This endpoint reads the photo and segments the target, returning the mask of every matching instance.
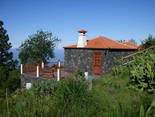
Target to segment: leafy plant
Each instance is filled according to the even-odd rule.
[[[58,82],[54,80],[50,80],[46,82],[36,83],[31,87],[33,88],[26,90],[28,89],[17,90],[13,97],[15,98],[10,98],[9,103],[10,116],[13,117],[39,117],[37,116],[44,117],[49,117],[62,116],[64,117],[77,116],[81,117],[86,116],[95,116],[98,110],[97,108],[98,108],[96,101],[94,99],[92,91],[88,90],[88,83],[87,81],[82,79],[76,80],[72,78],[68,78],[67,80],[61,81]],[[0,110],[0,116],[5,114],[7,113],[6,109],[3,111]]]
[[[81,70],[77,70],[75,73],[75,79],[80,79],[78,80],[83,79],[84,79],[85,75],[84,77],[84,72]]]
[[[129,60],[133,60],[131,61],[121,59],[121,60],[114,59],[117,64],[117,65],[112,68],[113,74],[116,76],[123,74],[125,71],[130,77],[129,88],[135,89],[136,90],[140,90],[138,91],[143,92],[145,90],[152,93],[155,92],[155,57],[154,50],[146,50],[144,52],[129,58]]]
[[[154,55],[151,51],[147,51],[142,54],[143,55],[138,55],[133,57],[133,62],[128,64],[128,65],[130,69],[130,85],[131,83],[130,88],[135,88],[133,89],[140,90],[141,92],[145,90],[146,90],[150,92],[155,92],[155,53]]]
[[[117,77],[116,76],[108,75],[103,78],[98,79],[93,81],[93,86],[94,94],[96,99],[95,99],[98,103],[100,108],[99,109],[97,115],[97,116],[109,117],[136,117],[140,115],[140,107],[143,103],[144,109],[147,109],[150,104],[152,100],[152,97],[146,93],[140,93],[134,90],[132,90],[126,87],[128,83],[129,78],[128,74],[122,74]],[[146,98],[148,102],[143,102],[146,101]]]
[[[141,105],[140,110],[140,117],[146,117],[144,116],[145,114],[143,105]]]
[[[118,59],[114,57],[114,60],[116,64],[112,69],[112,71],[115,76],[119,75],[123,73],[125,69],[124,70],[125,66],[122,65],[126,62],[122,59]]]
[[[37,95],[43,96],[48,94],[52,96],[54,91],[57,89],[58,84],[61,84],[55,80],[51,79],[52,80],[37,82],[39,83],[34,83],[32,86],[31,90]]]
[[[25,42],[21,44],[20,48],[21,50],[20,54],[19,55],[20,60],[21,58],[21,63],[26,64],[36,63],[47,62],[48,59],[49,61],[49,59],[54,57],[54,55],[53,51],[57,44],[60,40],[59,38],[55,37],[53,37],[52,33],[43,31],[41,30],[40,30],[35,33],[37,34],[30,35],[26,41],[25,39]]]
[[[155,100],[153,100],[153,101],[149,107],[146,111],[146,113],[143,106],[144,105],[141,105],[140,110],[140,117],[153,117],[154,115],[155,114],[153,109],[155,108]]]
[[[86,116],[92,116],[96,113],[97,109],[96,110],[97,106],[96,103],[93,99],[93,95],[92,95],[91,91],[88,90],[88,82],[82,79],[76,80],[70,78],[63,82],[62,82],[57,91],[55,92],[54,97],[54,102],[56,102],[54,108],[53,106],[53,111],[56,112],[51,115],[56,116],[66,116],[64,117],[72,116],[76,116],[78,115],[79,117]]]

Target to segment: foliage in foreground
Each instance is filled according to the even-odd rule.
[[[100,104],[100,108],[102,111],[102,116],[105,117],[138,117],[140,112],[140,108],[142,104],[144,108],[144,113],[150,105],[152,101],[152,96],[147,94],[146,92],[140,93],[137,92],[128,88],[127,87],[129,80],[129,78],[127,74],[121,74],[123,75],[113,77],[113,76],[110,75],[100,79],[94,81],[94,88],[97,102]],[[153,114],[153,110],[151,110],[149,117],[153,117],[152,112]]]
[[[142,91],[147,90],[147,91],[152,93],[155,92],[155,57],[154,50],[150,51],[146,51],[140,54],[136,55],[131,58],[132,61],[131,62],[124,61],[126,60],[117,60],[119,65],[115,66],[113,69],[113,73],[116,75],[122,74],[123,72],[127,72],[130,78],[130,80],[129,87],[133,89],[138,90],[142,92]],[[126,66],[125,64],[127,62]]]
[[[15,100],[10,98],[9,104],[10,116],[14,117],[39,117],[37,116],[44,117],[61,117],[59,116],[67,117],[71,117],[76,116],[83,117],[83,115],[88,116],[95,116],[96,112],[97,112],[97,108],[95,100],[93,100],[93,96],[91,92],[89,91],[87,87],[88,87],[87,82],[84,80],[77,80],[69,79],[60,82],[54,81],[43,82],[39,84],[35,84],[30,90],[25,90],[17,91]],[[2,112],[3,116],[7,114],[6,110]]]
[[[131,81],[130,79],[131,88],[134,88],[138,90],[142,91],[146,90],[153,93],[155,92],[155,54],[148,51],[147,51],[141,56],[135,56],[133,60],[135,61],[133,63],[129,63],[130,75],[130,77]]]
[[[16,94],[13,98],[9,98],[9,108],[10,116],[13,117],[63,117],[102,117],[137,117],[140,113],[140,108],[142,104],[145,112],[151,103],[152,101],[152,97],[145,93],[141,94],[137,92],[130,89],[126,88],[128,81],[127,75],[119,77],[115,77],[109,76],[102,78],[93,80],[93,89],[88,91],[88,82],[83,79],[80,80],[70,79],[58,82],[53,80],[46,82],[42,82],[38,84],[34,84],[32,88],[28,90],[25,89],[21,90],[17,90]],[[0,112],[2,117],[8,115],[7,111],[7,107],[4,101],[0,108],[4,108]],[[152,110],[150,114],[152,114]]]

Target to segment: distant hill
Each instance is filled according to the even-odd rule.
[[[50,62],[57,62],[59,60],[63,62],[64,60],[64,49],[62,48],[58,48],[54,50],[55,56],[55,58],[51,59]],[[13,52],[13,57],[14,61],[16,58],[19,62],[20,65],[20,61],[18,57],[18,56],[20,52],[20,49],[11,49],[8,51]]]

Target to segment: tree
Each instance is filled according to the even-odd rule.
[[[0,21],[0,95],[4,95],[3,94],[6,88],[10,89],[8,90],[11,91],[13,90],[10,90],[13,86],[14,87],[14,91],[18,86],[19,88],[20,81],[18,76],[17,78],[17,74],[19,73],[14,73],[15,69],[16,69],[17,61],[16,59],[14,62],[13,57],[13,53],[11,52],[9,52],[9,50],[12,46],[11,47],[11,43],[7,42],[9,41],[9,37],[6,30],[3,27],[3,23],[4,22]],[[17,81],[19,83],[17,84],[12,82]],[[12,76],[13,74],[14,76],[14,77]],[[12,81],[11,83],[9,82]]]
[[[153,37],[150,33],[148,37],[148,38],[143,41],[142,42],[142,48],[145,48],[143,49],[148,48],[152,46],[155,45],[155,38],[153,38]]]
[[[133,43],[136,44],[138,43],[132,38],[128,41]]]
[[[54,51],[53,53],[55,46],[56,48],[57,44],[60,40],[59,38],[55,37],[53,37],[52,33],[43,31],[41,30],[40,30],[35,33],[37,34],[33,34],[27,37],[29,38],[23,43],[22,43],[20,47],[21,51],[19,55],[19,57],[21,61],[21,63],[26,64],[36,63],[47,62],[50,58],[54,58]]]
[[[116,40],[121,43],[125,42],[125,40]]]
[[[4,22],[0,21],[0,66],[2,66],[8,68],[9,70],[13,70],[14,69],[17,62],[18,61],[14,61],[13,58],[13,53],[8,51],[12,46],[11,47],[11,43],[7,42],[9,41],[9,37],[6,30],[3,28],[3,23]]]

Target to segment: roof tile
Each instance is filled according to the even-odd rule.
[[[138,47],[138,46],[131,44],[121,43],[113,40],[106,37],[98,36],[100,37],[97,37],[87,41],[87,45],[86,47],[82,47],[82,48],[97,49],[137,49]],[[66,48],[81,48],[76,46],[78,45],[76,43],[75,45],[67,46],[63,47]]]
[[[123,42],[123,44],[134,47],[138,48],[139,46],[131,42],[127,41],[128,42]]]

